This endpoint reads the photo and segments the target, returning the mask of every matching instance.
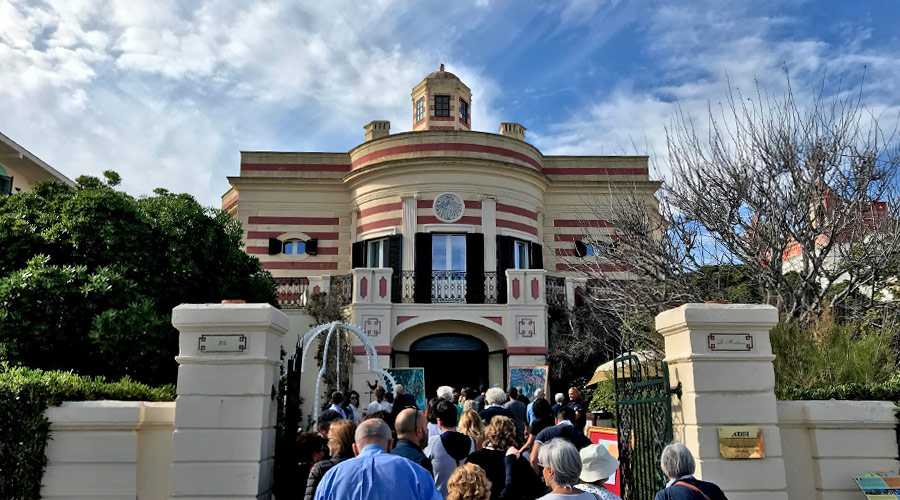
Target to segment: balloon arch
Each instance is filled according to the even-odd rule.
[[[322,366],[317,374],[313,404],[313,422],[317,422],[319,414],[319,404],[321,380],[327,368],[326,363],[328,349],[334,334],[342,329],[352,332],[365,348],[368,372],[381,376],[383,387],[393,387],[396,383],[394,377],[388,372],[378,366],[377,352],[368,335],[359,327],[337,321],[315,327],[298,339],[296,348],[300,353],[301,365],[300,370],[302,374],[305,370],[307,353],[313,342],[320,334],[327,332],[324,345]],[[340,378],[340,355],[338,354],[335,372]],[[336,336],[337,352],[340,353],[340,335]]]

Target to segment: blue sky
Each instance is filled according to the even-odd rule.
[[[374,119],[391,119],[393,132],[410,130],[410,89],[442,62],[472,88],[474,129],[496,133],[500,121],[516,121],[528,128],[527,139],[548,154],[653,154],[659,176],[666,176],[665,127],[678,105],[702,124],[709,104],[719,104],[729,85],[749,90],[756,83],[776,93],[785,91],[785,66],[799,101],[809,100],[824,77],[827,95],[866,74],[865,102],[876,115],[895,125],[900,106],[900,37],[894,23],[900,18],[900,4],[892,1],[851,2],[829,1],[719,2],[462,0],[449,2],[370,0],[366,1],[98,0],[0,1],[0,130],[70,177],[113,169],[123,175],[123,187],[135,195],[150,193],[155,186],[192,194],[205,204],[216,206],[228,186],[226,176],[238,174],[240,150],[347,151],[363,140],[363,125]]]

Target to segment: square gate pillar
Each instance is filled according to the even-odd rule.
[[[688,304],[660,313],[656,318],[656,329],[665,337],[665,352],[672,386],[683,383],[683,394],[680,400],[674,397],[672,401],[674,436],[691,450],[697,463],[696,477],[717,483],[731,500],[787,500],[786,479],[776,407],[774,370],[769,331],[778,321],[778,313],[775,307],[764,305]],[[720,456],[718,428],[728,426],[761,427],[765,459],[733,459]]]
[[[183,304],[173,309],[172,324],[180,331],[176,406],[173,436],[170,499],[270,499],[273,484],[277,389],[282,338],[289,329],[289,319],[285,314],[268,304]]]

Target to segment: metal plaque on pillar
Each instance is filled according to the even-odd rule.
[[[727,459],[760,459],[765,457],[763,434],[761,426],[718,426],[718,437],[720,456]]]
[[[247,336],[238,334],[218,335],[210,335],[206,334],[200,336],[198,340],[198,350],[202,353],[243,353],[247,348]]]

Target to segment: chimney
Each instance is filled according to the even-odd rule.
[[[375,120],[364,126],[366,132],[365,139],[366,142],[388,136],[390,129],[390,121]]]
[[[500,135],[511,137],[519,140],[524,141],[526,128],[520,124],[516,123],[506,122],[508,123],[501,123],[499,131]]]

